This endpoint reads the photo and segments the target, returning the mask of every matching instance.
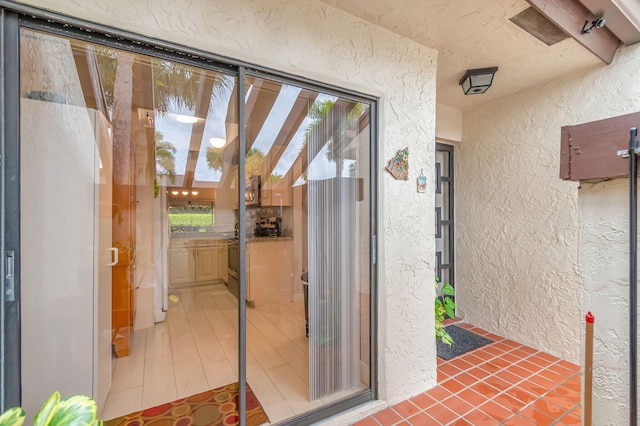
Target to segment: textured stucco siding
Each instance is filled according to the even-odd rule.
[[[143,0],[135,2],[128,0],[31,0],[30,4],[134,32],[250,62],[380,97],[379,184],[379,269],[380,275],[379,346],[380,390],[381,398],[394,402],[416,394],[434,385],[436,380],[433,303],[434,255],[434,200],[431,195],[416,193],[415,180],[422,170],[426,176],[432,176],[434,165],[436,52],[319,2],[307,0],[219,0],[214,2],[202,0]],[[387,160],[405,145],[410,149],[410,181],[397,181],[383,170]]]
[[[640,110],[640,84],[637,65],[640,59],[640,45],[621,49],[612,64],[598,66],[465,112],[462,141],[457,152],[456,210],[457,289],[460,311],[469,322],[580,364],[582,317],[589,306],[581,307],[581,284],[578,250],[581,225],[578,207],[578,184],[559,180],[560,126],[577,124]]]
[[[629,180],[625,178],[596,183],[583,183],[579,191],[579,200],[582,223],[580,246],[580,262],[584,283],[583,303],[586,309],[592,311],[596,317],[594,328],[593,403],[593,420],[595,425],[616,425],[629,424],[629,233]]]

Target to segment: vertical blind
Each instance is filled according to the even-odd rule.
[[[360,299],[359,268],[361,252],[359,245],[358,230],[359,215],[363,213],[359,210],[360,187],[357,175],[357,149],[352,149],[363,105],[338,99],[329,110],[324,113],[319,124],[310,129],[307,146],[309,162],[307,177],[309,236],[308,242],[309,270],[309,334],[310,356],[310,398],[314,400],[357,386],[360,382]]]

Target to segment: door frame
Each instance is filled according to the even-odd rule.
[[[339,96],[343,98],[370,103],[370,170],[369,174],[370,184],[370,315],[369,328],[370,350],[370,388],[337,402],[297,416],[280,424],[284,425],[316,422],[377,398],[378,394],[377,324],[378,292],[377,252],[376,235],[378,207],[377,203],[378,113],[378,97],[299,77],[291,74],[130,32],[121,30],[6,0],[0,0],[0,37],[2,52],[0,74],[0,123],[2,127],[0,134],[0,165],[2,172],[0,176],[0,250],[4,253],[9,250],[15,252],[15,301],[7,301],[3,290],[0,310],[0,382],[0,410],[20,404],[20,357],[20,179],[20,129],[19,110],[20,102],[19,83],[19,44],[21,27],[108,46],[236,76],[238,80],[238,123],[245,122],[245,75],[260,75],[276,81]],[[240,387],[240,425],[246,424],[245,390],[246,386],[246,305],[241,303],[238,310],[239,320],[239,365],[238,376]],[[246,225],[240,220],[239,229],[240,259],[240,301],[246,292],[246,261],[245,257]],[[239,126],[239,152],[246,148],[245,126]],[[239,190],[238,197],[239,212],[242,218],[245,211],[244,194]],[[244,175],[245,161],[244,156],[239,156],[238,179]],[[0,273],[5,276],[6,262],[0,263]]]
[[[435,193],[441,193],[441,182],[447,182],[449,190],[448,193],[448,220],[440,221],[436,212],[436,227],[439,227],[440,223],[448,225],[449,253],[448,252],[449,263],[443,265],[438,258],[436,251],[436,274],[442,279],[440,271],[444,265],[449,272],[449,282],[455,289],[455,241],[454,237],[455,219],[454,201],[455,195],[454,186],[455,182],[454,155],[454,145],[436,142],[436,151],[448,152],[448,162],[449,176],[445,177],[441,177],[438,170],[437,163],[435,169],[436,172]]]

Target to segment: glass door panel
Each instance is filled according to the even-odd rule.
[[[238,306],[229,272],[239,261],[233,249],[239,186],[233,180],[222,187],[221,181],[226,171],[237,169],[237,100],[235,76],[31,30],[23,29],[20,36],[21,143],[22,401],[28,413],[34,413],[55,389],[63,395],[86,394],[97,400],[101,417],[107,420],[238,382]]]
[[[369,105],[304,88],[256,77],[246,79],[246,172],[245,193],[254,192],[247,203],[245,218],[247,233],[247,381],[265,407],[273,423],[328,404],[369,388],[370,349],[369,344],[370,262],[369,241],[370,235],[369,172],[370,150]]]

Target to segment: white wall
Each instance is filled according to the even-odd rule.
[[[214,2],[202,0],[83,1],[31,0],[31,4],[60,11],[70,15],[248,61],[280,70],[380,96],[379,224],[380,299],[379,322],[380,392],[383,399],[394,402],[423,391],[435,384],[434,316],[433,311],[434,208],[432,195],[416,193],[415,182],[421,168],[426,176],[432,176],[434,151],[436,52],[321,3],[309,0],[219,0]],[[396,181],[382,169],[390,157],[407,145],[410,151],[410,181]]]
[[[457,281],[458,303],[466,319],[477,325],[575,362],[580,363],[582,317],[595,306],[581,305],[581,281],[578,265],[580,224],[577,183],[561,181],[559,177],[560,126],[582,123],[640,110],[640,88],[637,65],[640,60],[640,44],[621,49],[610,66],[598,66],[465,112],[463,142],[457,152],[456,212],[457,228]]]
[[[560,126],[582,123],[640,110],[640,87],[637,76],[637,64],[640,59],[640,45],[621,49],[611,66],[602,65],[465,112],[463,142],[457,153],[456,211],[457,229],[457,279],[458,303],[466,319],[479,326],[575,362],[580,363],[582,319],[586,310],[595,308],[586,305],[581,309],[581,281],[578,264],[578,249],[580,229],[577,183],[561,181],[559,177]]]
[[[586,310],[590,310],[595,314],[594,335],[593,397],[593,420],[595,425],[616,424],[629,424],[629,233],[629,179],[625,178],[596,183],[582,183],[579,192],[579,200],[582,225],[579,256],[584,282],[583,302]]]
[[[446,141],[455,142],[459,142],[462,140],[463,122],[463,113],[460,109],[441,103],[436,103],[436,138]]]

